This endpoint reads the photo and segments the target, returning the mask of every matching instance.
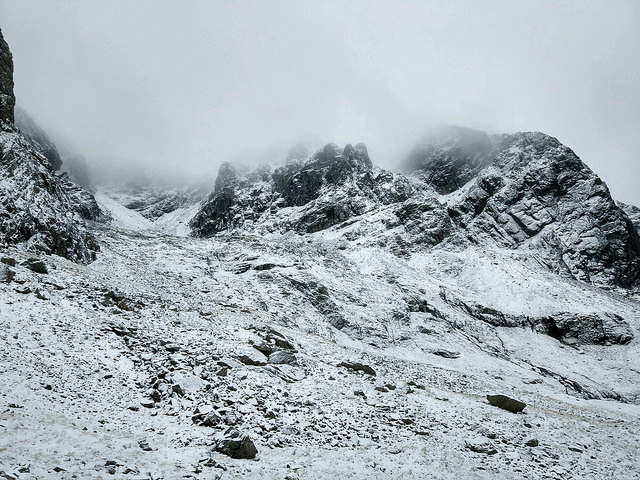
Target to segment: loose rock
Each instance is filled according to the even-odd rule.
[[[509,397],[504,395],[487,395],[487,400],[493,405],[513,413],[518,413],[524,410],[526,404],[522,402]]]
[[[245,434],[234,428],[229,428],[224,433],[216,435],[216,440],[215,447],[216,451],[237,459],[254,459],[258,452],[252,440]]]

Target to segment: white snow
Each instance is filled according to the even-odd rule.
[[[639,306],[636,297],[597,288],[553,274],[521,252],[475,247],[462,250],[435,248],[402,259],[362,238],[341,243],[333,230],[311,235],[228,236],[203,240],[180,236],[194,208],[171,213],[152,223],[100,193],[97,201],[113,215],[112,227],[97,231],[102,249],[96,262],[84,267],[57,257],[44,257],[50,273],[40,276],[20,265],[28,254],[3,247],[1,255],[18,260],[14,282],[0,286],[0,470],[19,479],[52,478],[233,478],[393,479],[640,478],[640,404]],[[558,312],[616,312],[629,322],[636,338],[629,345],[565,345],[546,335],[519,328],[496,328],[474,319],[442,299],[442,289],[449,295],[513,314],[542,315]],[[222,412],[257,443],[258,460],[235,460],[214,451],[213,437],[227,426],[203,427],[192,420],[197,410]],[[276,330],[296,346],[298,366],[289,367],[291,384],[274,369],[237,364],[236,354],[266,341],[268,329]],[[528,403],[524,413],[515,415],[487,404],[485,394],[504,393]],[[604,395],[616,392],[629,401],[585,400],[567,381]],[[419,298],[448,317],[407,309],[410,298]],[[374,368],[376,377],[337,366],[342,361],[358,361]],[[491,443],[498,452],[493,455],[472,452],[465,444]],[[218,375],[220,361],[233,363],[226,377]],[[434,350],[458,352],[459,358],[442,358]],[[126,299],[126,303],[111,302],[109,292]],[[333,324],[337,314],[345,323],[339,331]],[[163,394],[159,402],[150,400],[154,390]],[[146,440],[152,451],[142,450],[139,441]],[[525,445],[531,438],[539,441],[538,448]]]

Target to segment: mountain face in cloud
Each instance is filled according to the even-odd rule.
[[[13,124],[15,101],[11,65],[12,55],[0,32],[0,54],[2,73],[0,89],[2,93],[2,130],[0,136],[0,245],[18,245],[30,251],[47,254],[55,254],[77,262],[88,263],[95,259],[99,246],[93,234],[85,226],[80,216],[97,218],[100,213],[92,195],[69,182],[64,178],[56,175],[50,162],[28,142]]]
[[[59,153],[55,144],[44,130],[22,109],[18,107],[15,111],[15,123],[22,134],[33,147],[47,159],[55,170],[59,170],[63,163]]]
[[[293,160],[272,172],[264,169],[241,175],[228,163],[221,167],[215,189],[190,223],[195,236],[206,237],[223,232],[286,233],[290,231],[309,233],[335,228],[338,236],[347,242],[363,236],[401,256],[446,242],[452,245],[479,244],[511,249],[535,249],[546,261],[550,269],[591,283],[634,288],[640,277],[640,238],[631,220],[613,200],[607,187],[572,151],[553,137],[537,132],[490,136],[482,132],[465,128],[451,127],[429,133],[407,159],[405,170],[412,173],[407,177],[374,167],[363,144],[341,148],[332,143],[303,160]]]

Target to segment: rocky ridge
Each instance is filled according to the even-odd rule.
[[[285,232],[312,233],[332,228],[348,241],[361,234],[407,257],[414,251],[445,242],[450,245],[476,244],[527,250],[556,273],[604,286],[636,287],[640,276],[640,240],[631,220],[613,200],[605,184],[569,149],[550,136],[540,133],[489,136],[469,129],[451,128],[430,135],[408,158],[404,171],[412,171],[408,177],[373,167],[364,145],[340,149],[332,143],[307,158],[290,162],[272,172],[265,168],[249,173],[241,173],[228,163],[221,167],[215,188],[191,223],[194,235],[204,237],[225,232]],[[346,228],[356,222],[362,229]]]
[[[37,151],[12,123],[14,119],[14,104],[11,54],[0,33],[0,56],[2,103],[2,130],[0,134],[0,245],[19,245],[34,252],[59,255],[77,262],[87,263],[95,259],[98,245],[94,235],[86,228],[80,217],[97,219],[99,209],[92,195],[72,185],[65,179],[57,176],[51,163],[41,153]]]
[[[16,108],[15,113],[15,124],[18,129],[32,147],[49,161],[54,170],[59,171],[63,163],[55,143],[49,137],[45,131],[21,108]]]

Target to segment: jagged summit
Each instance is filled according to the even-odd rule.
[[[359,142],[355,147],[348,143],[343,149],[332,143],[304,159],[292,160],[273,171],[263,168],[249,174],[240,173],[230,164],[226,163],[221,166],[214,190],[190,224],[195,236],[208,236],[225,231],[239,228],[260,231],[284,231],[291,230],[303,233],[310,233],[319,231],[371,210],[375,205],[392,203],[409,197],[412,188],[406,178],[373,167],[365,145]]]
[[[450,218],[473,242],[484,243],[489,241],[505,247],[535,246],[544,250],[544,260],[557,271],[567,271],[577,278],[598,283],[613,283],[627,287],[636,284],[640,275],[640,241],[636,230],[626,214],[613,200],[605,184],[571,149],[563,145],[555,138],[540,132],[522,132],[510,135],[488,136],[482,132],[465,129],[453,129],[447,136],[417,148],[407,162],[420,159],[421,167],[412,173],[440,193],[446,192],[451,194],[446,200]],[[479,148],[473,155],[473,145]]]
[[[538,132],[495,135],[464,128],[452,127],[434,131],[424,137],[405,162],[404,169],[410,176],[396,174],[374,167],[363,144],[341,148],[331,143],[305,158],[291,161],[273,171],[262,169],[249,174],[239,173],[230,163],[221,166],[215,189],[190,223],[194,236],[208,236],[227,231],[312,233],[362,220],[359,236],[367,229],[370,239],[402,255],[441,243],[453,245],[472,244],[528,250],[552,270],[588,282],[629,288],[637,285],[640,274],[640,241],[637,230],[625,212],[614,202],[606,185],[567,147],[551,136]],[[349,229],[342,229],[343,235],[356,235]]]

